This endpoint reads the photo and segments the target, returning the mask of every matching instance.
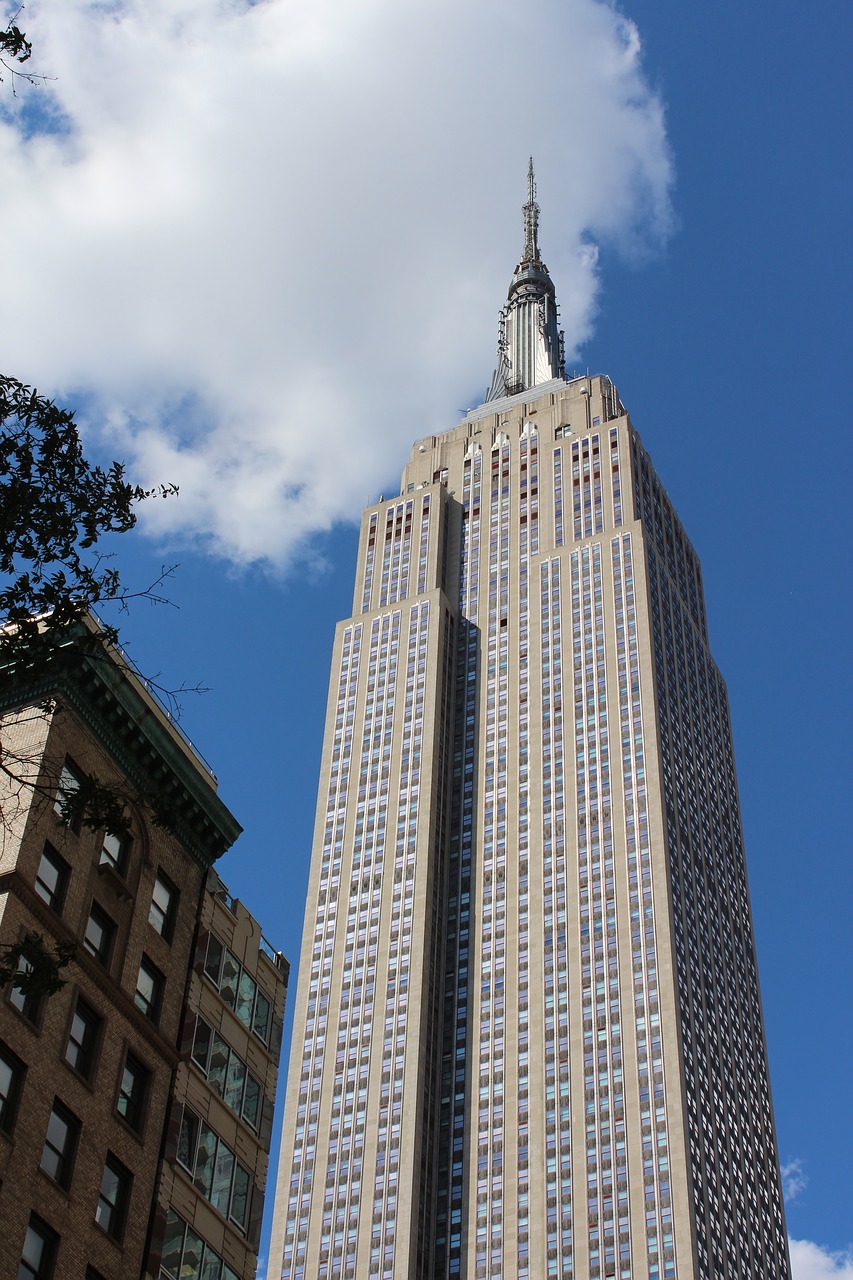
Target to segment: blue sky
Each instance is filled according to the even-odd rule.
[[[554,277],[575,367],[612,376],[703,561],[713,653],[729,683],[778,1130],[797,1280],[853,1277],[850,946],[850,608],[846,549],[851,262],[851,8],[840,0],[816,6],[632,0],[617,11],[597,0],[539,0],[527,7],[523,33],[510,6],[320,2],[305,17],[281,0],[251,7],[230,0],[122,0],[109,10],[70,0],[28,5],[26,26],[51,81],[34,108],[21,91],[0,122],[0,237],[13,246],[0,333],[7,370],[79,406],[93,449],[123,455],[141,478],[181,481],[181,499],[162,505],[119,551],[128,578],[141,583],[164,563],[181,563],[169,591],[178,608],[136,608],[124,627],[133,658],[167,685],[205,683],[211,692],[184,700],[184,728],[215,767],[222,795],[247,830],[219,870],[293,961],[298,954],[333,624],[350,612],[356,520],[363,502],[395,486],[412,438],[454,425],[458,408],[479,397],[493,369],[497,314],[519,251],[526,156],[536,154],[543,252]]]

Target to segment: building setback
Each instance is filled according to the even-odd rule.
[[[2,710],[3,772],[0,800],[0,944],[11,947],[38,933],[49,946],[74,941],[78,948],[59,993],[32,1000],[11,984],[0,995],[0,1280],[192,1280],[250,1280],[255,1274],[288,965],[262,938],[260,926],[225,889],[211,865],[233,843],[241,828],[217,795],[214,776],[120,653],[103,649],[67,664],[59,658],[38,689],[25,689]],[[89,774],[126,795],[131,833],[121,836],[66,824],[60,811],[63,796]],[[141,790],[169,798],[170,829],[155,824],[134,798]]]
[[[501,320],[498,366],[485,402],[447,433],[416,442],[397,497],[371,505],[362,520],[352,615],[336,631],[269,1271],[288,1280],[486,1280],[592,1280],[782,1280],[790,1275],[726,688],[709,651],[700,563],[615,388],[606,377],[565,378],[551,280],[541,258],[531,166],[523,251]]]

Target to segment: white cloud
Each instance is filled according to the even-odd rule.
[[[802,1162],[798,1159],[791,1159],[781,1167],[781,1172],[784,1198],[787,1203],[793,1202],[802,1192],[808,1184],[808,1175],[803,1171]]]
[[[65,0],[62,6],[31,0],[25,18],[39,68],[57,77],[48,89],[4,98],[9,117],[0,123],[0,242],[15,249],[4,257],[5,307],[0,332],[5,370],[64,397],[86,396],[91,421],[108,421],[110,436],[143,480],[179,481],[182,496],[145,513],[165,538],[197,537],[233,560],[287,564],[316,532],[357,513],[367,498],[394,479],[414,437],[453,425],[455,409],[483,392],[492,370],[499,307],[520,247],[526,159],[537,157],[543,252],[557,284],[569,347],[574,352],[589,334],[596,309],[597,244],[634,256],[660,244],[669,230],[671,169],[661,104],[643,78],[638,31],[605,0],[409,0],[266,1],[252,6],[242,0]],[[61,132],[27,134],[34,98],[65,124]]]
[[[853,1280],[853,1252],[848,1250],[842,1253],[831,1252],[812,1242],[789,1239],[793,1280]]]

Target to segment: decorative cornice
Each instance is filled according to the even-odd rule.
[[[77,649],[72,642],[59,651],[49,670],[32,682],[23,681],[17,689],[6,682],[0,697],[0,714],[54,699],[71,709],[112,757],[121,771],[140,793],[167,799],[170,817],[168,828],[203,867],[208,867],[234,843],[242,828],[217,794],[214,779],[183,736],[133,670],[126,665],[119,654],[105,647]]]

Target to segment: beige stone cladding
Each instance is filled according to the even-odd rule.
[[[210,872],[202,902],[194,963],[190,972],[186,1014],[157,1206],[152,1262],[174,1257],[175,1215],[203,1240],[241,1280],[250,1280],[255,1274],[276,1088],[288,965],[263,937],[259,924],[240,901],[231,897],[214,870]],[[245,1207],[219,1199],[217,1208],[193,1177],[192,1156],[182,1140],[194,1125],[206,1125],[221,1143],[216,1158],[221,1169],[230,1158],[246,1171],[248,1194]],[[233,1001],[228,987],[224,994],[210,977],[208,958],[220,947],[236,961]],[[258,994],[269,1002],[269,1015],[262,1024],[257,1011]],[[153,1266],[150,1275],[161,1274]]]
[[[432,1280],[440,1278],[679,1280],[789,1275],[725,686],[709,654],[699,561],[609,378],[555,380],[471,411],[453,430],[415,442],[398,495],[372,505],[363,514],[352,617],[337,627],[271,1250],[285,1280]]]

